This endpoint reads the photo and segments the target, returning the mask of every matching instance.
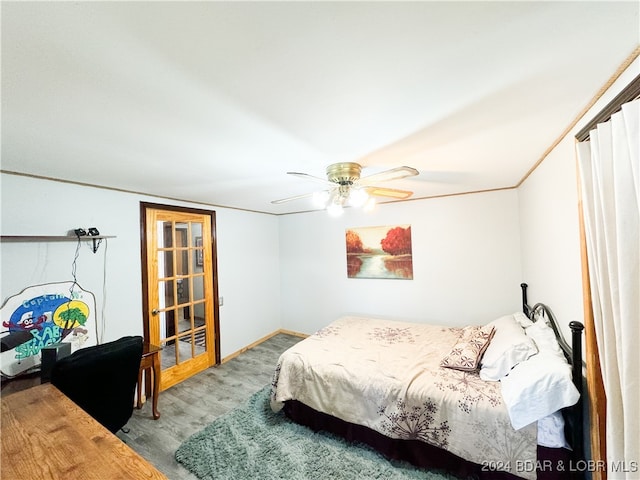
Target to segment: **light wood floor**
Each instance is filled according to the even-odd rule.
[[[157,421],[152,418],[150,401],[139,410],[134,409],[133,416],[128,423],[129,433],[120,431],[117,435],[131,447],[161,471],[171,480],[197,479],[175,461],[174,453],[182,442],[220,416],[247,400],[249,396],[271,382],[276,363],[281,353],[291,346],[301,341],[301,337],[285,334],[278,334],[225,363],[219,366],[211,368],[181,383],[162,392],[159,397],[158,408],[161,415]]]

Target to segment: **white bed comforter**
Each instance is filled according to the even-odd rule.
[[[356,317],[342,317],[281,354],[274,374],[271,404],[273,411],[281,410],[285,400],[297,400],[316,410],[352,423],[363,425],[392,438],[421,440],[492,470],[505,470],[524,478],[535,478],[536,446],[536,423],[517,431],[513,429],[500,392],[499,382],[482,381],[477,373],[464,372],[440,367],[440,362],[455,343],[462,329],[457,328]]]

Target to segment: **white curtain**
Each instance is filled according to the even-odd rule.
[[[606,447],[609,479],[640,479],[640,229],[640,99],[624,104],[621,111],[613,115],[611,120],[600,124],[591,132],[589,140],[577,144],[590,277],[595,330],[601,364],[604,387],[607,399],[606,424]]]

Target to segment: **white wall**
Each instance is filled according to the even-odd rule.
[[[346,209],[343,217],[331,218],[324,211],[280,216],[280,241],[282,309],[283,328],[310,334],[339,316],[346,314],[359,314],[441,324],[458,325],[487,322],[502,314],[514,312],[520,308],[521,269],[517,193],[514,189],[493,192],[379,205],[374,214],[366,214],[354,209]],[[345,233],[346,228],[411,223],[414,270],[414,280],[347,279]]]
[[[518,192],[520,209],[519,213],[521,229],[523,277],[529,285],[530,303],[541,301],[549,305],[556,315],[566,338],[570,339],[569,322],[574,320],[584,322],[579,232],[578,183],[575,147],[575,135],[640,72],[640,58],[636,60],[594,105],[521,186]]]
[[[104,317],[104,334],[101,341],[109,341],[124,335],[142,334],[142,305],[139,202],[144,201],[215,210],[217,222],[219,294],[224,297],[224,306],[220,307],[221,356],[229,355],[280,327],[280,307],[278,249],[278,221],[274,216],[167,200],[109,190],[6,174],[1,174],[1,226],[3,235],[64,235],[73,228],[96,226],[102,234],[118,236],[102,244],[95,255],[86,243],[82,245],[77,263],[77,277],[79,285],[95,294],[99,321]],[[4,243],[0,244],[1,277],[0,294],[2,302],[30,285],[70,280],[72,263],[76,247],[76,242]]]
[[[577,181],[575,166],[574,143],[568,138],[556,148],[519,189],[522,249],[523,276],[529,285],[529,303],[543,302],[549,306],[554,313],[567,340],[571,339],[568,325],[572,320],[583,321]]]
[[[224,300],[224,305],[220,308],[222,357],[234,353],[261,338],[281,328],[280,304],[281,306],[279,251],[279,239],[278,221],[276,216],[229,209],[217,209],[219,294]]]

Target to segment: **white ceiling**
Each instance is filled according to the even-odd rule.
[[[272,206],[271,200],[318,190],[316,183],[285,174],[291,170],[322,177],[328,164],[352,160],[365,166],[364,175],[405,164],[421,171],[418,177],[387,182],[385,186],[415,191],[414,198],[515,186],[640,43],[639,2],[53,2],[2,2],[2,170],[55,178],[216,205],[279,214],[313,209],[308,199]]]

